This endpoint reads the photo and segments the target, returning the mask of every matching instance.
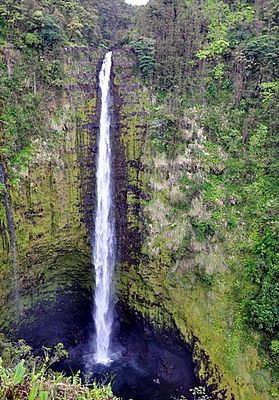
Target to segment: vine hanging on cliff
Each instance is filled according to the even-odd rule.
[[[130,46],[135,52],[137,56],[138,60],[139,68],[143,77],[147,80],[151,78],[153,74],[155,65],[155,41],[149,38],[141,37],[141,38],[129,41]]]

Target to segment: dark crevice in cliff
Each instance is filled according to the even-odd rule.
[[[16,305],[17,310],[19,306],[19,298],[18,277],[17,266],[18,262],[17,257],[17,253],[16,234],[14,220],[13,216],[12,211],[11,199],[8,185],[7,184],[6,175],[3,163],[0,160],[0,183],[4,192],[4,201],[5,205],[6,217],[7,228],[9,235],[9,253],[11,257],[11,261],[13,269],[13,285],[14,291],[13,296],[14,294]]]
[[[92,234],[94,231],[95,211],[96,203],[96,165],[97,145],[97,141],[99,133],[99,124],[101,104],[101,100],[99,84],[99,75],[102,64],[102,58],[100,58],[97,64],[97,67],[95,73],[95,83],[91,90],[91,96],[96,98],[96,103],[94,112],[91,110],[88,116],[88,122],[79,126],[79,129],[84,130],[88,133],[88,142],[85,154],[79,160],[81,167],[82,174],[81,179],[81,187],[83,203],[83,210],[84,220],[88,230],[91,242],[93,241]]]
[[[125,262],[134,264],[138,262],[141,245],[141,238],[139,230],[129,227],[127,218],[128,210],[127,195],[128,191],[133,192],[137,200],[133,212],[136,219],[139,219],[140,211],[138,205],[141,193],[137,188],[129,184],[128,172],[127,169],[129,164],[133,164],[136,171],[140,169],[139,160],[126,160],[125,147],[122,139],[123,137],[120,112],[123,102],[118,86],[115,81],[115,73],[112,66],[111,81],[111,130],[112,152],[112,173],[115,220],[116,220],[117,254],[117,259],[120,264]],[[96,83],[95,88],[97,101],[95,114],[90,116],[91,121],[81,127],[87,130],[89,137],[89,150],[87,150],[87,154],[79,157],[81,167],[81,186],[83,202],[83,210],[85,222],[89,232],[94,232],[94,217],[96,201],[95,191],[96,193],[96,164],[97,140],[99,133],[100,101],[100,91],[98,83],[98,77],[102,63],[102,58],[100,58],[96,70]]]
[[[117,252],[118,262],[122,262],[126,261],[128,256],[127,251],[127,243],[132,238],[129,238],[127,217],[128,204],[127,203],[127,185],[128,175],[126,165],[125,149],[121,140],[122,134],[120,123],[119,106],[121,102],[115,81],[114,62],[113,63],[111,81],[112,105],[113,105],[111,114],[112,118],[111,123],[112,147],[112,173],[114,205],[115,205],[115,217],[117,244]]]
[[[118,245],[119,249],[121,265],[138,265],[141,255],[141,249],[143,241],[142,233],[139,227],[144,225],[142,219],[142,210],[140,205],[141,199],[145,197],[143,192],[141,179],[139,175],[142,171],[142,167],[140,158],[143,150],[140,143],[141,138],[132,144],[140,152],[136,159],[130,159],[128,153],[126,138],[127,133],[126,118],[132,115],[126,115],[125,104],[125,95],[132,90],[129,80],[134,72],[134,62],[132,51],[127,49],[114,49],[116,64],[113,76],[113,100],[114,104],[113,117],[114,174],[113,178],[115,183],[115,196],[116,212]],[[125,78],[119,75],[119,60],[122,56],[127,57],[133,57],[131,62],[121,66],[125,71]],[[136,130],[140,128],[146,129],[144,122],[141,126],[135,126],[133,134],[137,135]],[[138,117],[142,111],[137,111]],[[117,78],[121,82],[116,82],[116,74]],[[133,177],[131,177],[131,171],[133,171]],[[135,222],[131,224],[131,219]]]

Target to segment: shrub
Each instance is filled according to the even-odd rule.
[[[46,15],[43,20],[41,35],[44,48],[45,47],[47,47],[52,48],[63,42],[64,37],[61,29],[59,25],[55,19],[51,16],[50,15]]]
[[[136,40],[131,40],[129,44],[130,46],[135,52],[138,58],[139,67],[142,74],[145,79],[149,79],[152,75],[154,70],[155,64],[155,41],[152,39],[143,37]]]

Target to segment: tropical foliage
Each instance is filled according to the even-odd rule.
[[[52,400],[77,399],[81,400],[92,399],[97,400],[116,399],[112,393],[110,385],[106,386],[93,383],[89,385],[82,384],[79,373],[67,378],[63,374],[53,372],[50,367],[68,355],[61,343],[60,343],[52,349],[43,347],[41,357],[33,355],[31,347],[23,341],[16,343],[10,343],[1,334],[0,353],[0,395],[1,399],[21,400]]]

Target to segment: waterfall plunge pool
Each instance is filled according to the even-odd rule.
[[[189,400],[193,399],[189,390],[199,385],[194,373],[195,367],[190,350],[180,337],[178,332],[166,330],[155,330],[151,324],[134,315],[129,311],[118,308],[118,326],[114,327],[115,333],[112,346],[118,354],[118,358],[108,365],[94,364],[94,351],[91,347],[90,340],[70,349],[68,359],[57,366],[59,370],[63,370],[68,373],[80,371],[92,381],[111,383],[114,394],[124,400],[165,400],[178,399],[183,395]],[[94,327],[88,327],[91,332]]]

